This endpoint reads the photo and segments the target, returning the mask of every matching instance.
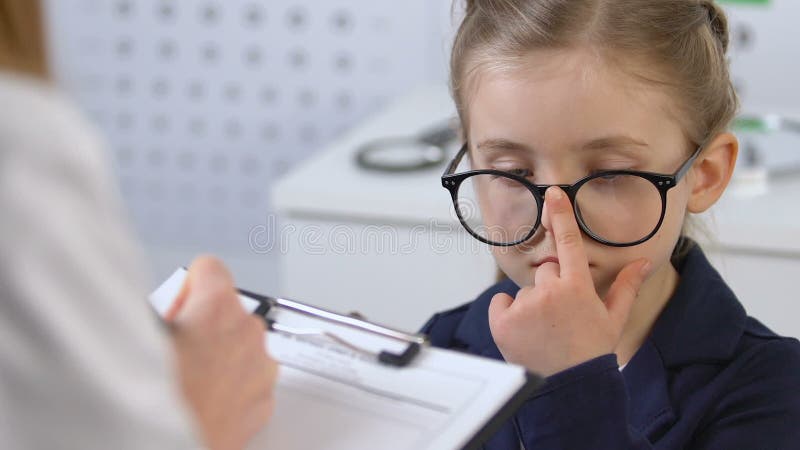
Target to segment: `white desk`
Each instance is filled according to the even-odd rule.
[[[431,313],[469,301],[492,283],[496,272],[488,249],[464,233],[451,212],[450,198],[439,182],[443,167],[413,174],[388,174],[363,171],[355,165],[353,155],[358,145],[372,138],[416,133],[455,114],[451,100],[444,86],[415,91],[340,139],[275,184],[273,196],[281,247],[281,292],[287,296],[337,310],[357,310],[373,320],[409,329],[417,329]],[[710,230],[716,235],[715,243],[703,242],[718,267],[751,313],[781,333],[800,336],[800,313],[794,281],[800,274],[800,178],[771,187],[768,194],[750,198],[728,194],[714,209]]]

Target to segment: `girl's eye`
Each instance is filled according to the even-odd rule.
[[[525,178],[530,177],[534,174],[530,170],[521,168],[513,168],[511,169],[505,169],[504,171],[510,174]]]
[[[613,180],[621,175],[619,174],[610,174],[607,172],[614,172],[628,170],[634,170],[632,169],[619,167],[621,168],[611,168],[599,170],[593,170],[589,172],[589,176],[596,176],[605,180]]]
[[[612,181],[616,179],[621,175],[617,174],[605,174],[601,172],[600,171],[598,179],[599,178],[606,181]]]

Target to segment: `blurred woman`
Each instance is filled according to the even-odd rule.
[[[106,169],[102,144],[93,129],[50,82],[39,2],[30,0],[0,0],[0,245],[0,448],[29,449],[37,448],[116,449],[196,448],[239,449],[270,417],[277,364],[265,352],[263,322],[245,312],[239,304],[230,275],[220,261],[202,256],[191,266],[189,280],[170,315],[172,333],[165,333],[146,303],[140,256],[123,219],[117,190]]]

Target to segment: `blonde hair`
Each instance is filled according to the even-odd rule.
[[[700,0],[466,0],[466,15],[457,32],[451,57],[451,88],[464,132],[468,131],[468,91],[475,74],[482,70],[505,69],[521,63],[524,56],[532,50],[591,46],[611,62],[635,77],[668,90],[677,103],[687,139],[699,146],[727,128],[738,110],[738,99],[731,81],[726,56],[729,40],[727,19],[721,8],[712,1]]]
[[[44,79],[49,78],[49,71],[47,60],[44,29],[40,2],[36,0],[0,0],[0,70],[4,70]]]

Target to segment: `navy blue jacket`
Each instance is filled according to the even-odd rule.
[[[486,449],[519,450],[521,441],[527,450],[565,449],[570,450],[678,449],[695,450],[800,450],[800,343],[795,339],[780,337],[749,316],[699,248],[695,246],[676,267],[680,275],[679,285],[643,345],[621,373],[614,354],[602,356],[548,377],[543,386],[486,445]],[[494,293],[505,292],[514,297],[519,288],[507,279],[493,286],[472,302],[455,309],[435,315],[423,329],[434,345],[498,359],[502,357],[492,338],[488,323],[488,305]]]

